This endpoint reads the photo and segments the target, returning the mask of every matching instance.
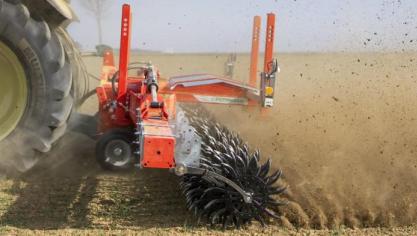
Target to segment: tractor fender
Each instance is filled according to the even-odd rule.
[[[78,17],[77,16],[72,9],[68,2],[64,0],[45,0],[55,9],[64,17],[68,20],[73,21],[79,21]]]

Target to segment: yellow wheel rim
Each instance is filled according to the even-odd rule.
[[[28,98],[28,87],[24,68],[14,52],[6,45],[0,41],[0,141],[7,137],[17,126],[25,111]]]

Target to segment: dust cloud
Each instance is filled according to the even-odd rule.
[[[416,124],[417,110],[415,103],[417,99],[417,53],[360,53],[322,54],[278,54],[281,70],[278,79],[276,105],[268,114],[262,115],[256,108],[207,106],[220,122],[238,133],[253,148],[259,148],[263,158],[272,157],[274,167],[283,169],[285,182],[289,187],[285,197],[290,203],[282,209],[280,223],[288,227],[317,228],[334,228],[344,225],[349,227],[406,226],[415,224],[417,220],[417,128]],[[74,172],[76,179],[96,173],[98,168],[94,160],[94,141],[84,136],[69,132],[43,159],[30,173],[43,176],[72,176]],[[180,55],[148,54],[133,57],[132,61],[146,60],[155,62],[164,77],[206,71],[222,75],[227,55]],[[249,64],[249,55],[238,54],[234,79],[246,80]],[[97,99],[93,97],[79,111],[93,116],[97,110]],[[85,60],[92,74],[97,74],[102,59],[91,58]]]
[[[264,158],[272,157],[274,166],[283,170],[289,189],[286,197],[290,202],[288,206],[283,208],[281,222],[289,227],[332,228],[344,225],[351,227],[400,226],[416,224],[417,220],[417,128],[416,124],[417,110],[415,103],[417,99],[417,54],[410,53],[374,54],[346,54],[285,54],[279,56],[281,69],[278,81],[278,93],[275,107],[265,115],[261,115],[257,109],[234,107],[223,108],[210,106],[211,111],[215,113],[219,121],[237,132],[253,147],[259,147]]]
[[[278,79],[276,105],[267,115],[262,115],[256,108],[207,106],[220,122],[236,132],[253,148],[259,148],[264,158],[272,157],[275,167],[283,170],[286,183],[289,187],[286,198],[290,201],[288,206],[282,208],[281,224],[291,227],[320,228],[334,228],[344,225],[349,227],[406,226],[417,222],[417,143],[417,109],[415,105],[417,98],[417,53],[323,53],[277,54],[281,69]],[[160,69],[163,77],[207,71],[214,74],[223,74],[223,65],[228,55],[202,54],[146,54],[133,56],[132,61],[153,61]],[[234,79],[243,80],[248,79],[249,58],[248,54],[238,54],[235,68]],[[97,68],[100,62],[92,60],[87,61],[89,68]],[[93,105],[89,110],[93,111],[97,108]]]

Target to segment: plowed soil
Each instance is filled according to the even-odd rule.
[[[240,108],[231,108],[224,110],[212,110],[217,114],[220,121],[238,132],[252,145],[261,149],[267,157],[272,157],[277,168],[283,169],[290,189],[288,198],[292,201],[289,207],[283,210],[285,217],[283,221],[297,227],[332,228],[342,225],[350,227],[385,227],[410,225],[417,223],[417,110],[413,104],[417,99],[417,74],[415,56],[410,54],[340,55],[301,55],[283,59],[276,107],[265,116],[252,112],[242,113]]]
[[[281,67],[275,108],[267,113],[261,113],[254,108],[208,106],[220,122],[237,132],[254,148],[259,148],[264,159],[271,157],[275,167],[284,170],[284,181],[289,187],[285,197],[290,203],[282,209],[280,220],[271,222],[271,226],[263,229],[256,223],[242,230],[223,231],[196,224],[193,215],[187,211],[175,176],[165,171],[133,170],[126,173],[112,173],[101,171],[94,159],[94,141],[79,133],[69,132],[41,162],[32,170],[19,176],[4,176],[0,183],[0,234],[54,234],[59,235],[82,234],[195,234],[199,235],[238,234],[244,235],[267,234],[300,235],[417,235],[417,109],[415,105],[417,98],[417,54],[404,53],[400,54],[289,54],[279,55]],[[150,60],[157,64],[165,76],[208,71],[217,74],[222,74],[226,55],[146,55],[133,60]],[[239,55],[235,71],[235,79],[247,78],[246,74],[249,63],[247,55]],[[87,57],[86,61],[92,74],[99,74],[100,59]],[[94,97],[80,110],[91,115],[97,111]]]

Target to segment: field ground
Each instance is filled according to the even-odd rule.
[[[266,116],[260,116],[256,109],[233,107],[209,107],[220,122],[237,132],[253,147],[258,147],[264,157],[272,157],[274,166],[283,170],[289,189],[286,197],[291,204],[282,210],[282,218],[264,229],[255,224],[241,230],[225,231],[196,224],[192,214],[187,211],[175,176],[165,171],[137,170],[126,173],[110,173],[101,171],[94,159],[94,141],[81,134],[70,132],[57,143],[53,151],[45,155],[34,169],[18,177],[3,177],[0,181],[0,234],[57,235],[120,235],[124,234],[163,235],[232,235],[417,235],[417,157],[417,107],[417,54],[404,53],[400,54],[287,54],[279,55],[281,71],[278,82],[277,106]],[[150,60],[158,64],[164,76],[202,72],[222,74],[226,55],[154,55],[135,56],[135,60]],[[235,79],[246,78],[249,63],[247,55],[238,55]],[[91,74],[99,74],[100,58],[85,58]],[[83,113],[94,114],[97,109],[93,98],[80,109]]]

